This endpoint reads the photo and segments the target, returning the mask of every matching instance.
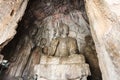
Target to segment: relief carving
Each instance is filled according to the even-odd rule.
[[[41,40],[41,44],[42,54],[44,55],[41,55],[40,62],[39,64],[35,66],[34,72],[38,75],[38,80],[43,80],[41,79],[50,80],[87,80],[87,76],[90,75],[91,75],[89,68],[89,65],[85,63],[84,55],[80,54],[78,47],[77,40],[74,38],[68,36],[69,34],[69,26],[65,24],[61,23],[63,24],[60,24],[60,28],[62,28],[59,30],[60,35],[59,36],[55,36],[57,35],[56,29],[54,29],[54,34],[53,34],[55,37],[54,36],[50,43],[48,47],[46,44],[47,44],[47,39],[43,38]]]

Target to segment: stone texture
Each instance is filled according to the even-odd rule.
[[[120,24],[119,19],[120,21],[120,16],[119,12],[120,12],[118,7],[120,6],[120,1],[118,0],[89,0],[85,0],[86,2],[86,8],[87,14],[89,18],[90,23],[90,27],[92,34],[96,47],[96,48],[98,55],[99,63],[102,73],[103,80],[120,80],[120,53],[119,49],[120,41],[120,27],[119,29]]]
[[[49,56],[51,57],[43,56],[41,58],[40,64],[35,66],[35,74],[39,75],[38,76],[38,80],[41,80],[42,78],[48,80],[68,80],[70,79],[75,80],[79,79],[77,80],[87,80],[87,76],[90,75],[89,65],[85,63],[84,57],[81,55],[73,54],[75,55],[72,55],[68,57],[58,58],[60,57],[55,57]]]
[[[28,79],[27,78],[32,77],[34,76],[34,68],[36,64],[37,66],[40,62],[41,52],[39,47],[37,47],[33,49],[27,63],[22,76],[23,77],[27,79],[24,80],[30,80]]]
[[[89,64],[91,72],[92,75],[88,77],[88,80],[102,80],[102,76],[100,75],[102,75],[100,69],[98,61],[97,54],[96,52],[94,43],[91,36],[86,36],[85,39],[86,43],[85,52],[83,55],[84,55],[87,63]]]
[[[21,18],[23,15],[27,5],[28,0],[6,0],[8,1],[4,0],[0,0],[0,50],[13,38],[16,33],[16,30],[15,30],[17,26],[18,21],[22,19]]]
[[[34,37],[35,40],[34,41],[37,46],[40,46],[40,41],[42,38],[46,38],[47,40],[47,44],[45,45],[49,46],[51,40],[56,37],[59,37],[60,31],[59,33],[60,27],[60,26],[61,21],[64,25],[65,24],[69,26],[69,37],[72,37],[76,39],[78,44],[79,50],[81,52],[85,52],[83,51],[86,43],[85,40],[85,36],[90,35],[90,33],[88,27],[89,26],[87,22],[85,21],[84,17],[83,17],[81,12],[77,10],[73,10],[75,11],[72,11],[68,14],[66,15],[61,13],[57,14],[55,14],[44,19],[41,25],[41,22],[36,20],[34,24],[38,27],[38,31]],[[57,34],[55,37],[54,33],[55,31],[54,31],[56,29],[56,34]],[[34,31],[35,30],[31,31],[34,32]]]
[[[44,46],[49,46],[51,40],[55,37],[57,37],[53,35],[55,27],[58,30],[60,29],[59,23],[63,22],[64,23],[68,25],[70,29],[70,35],[68,36],[76,38],[77,39],[79,48],[80,51],[83,52],[85,45],[86,44],[84,40],[85,36],[90,35],[89,29],[88,28],[88,24],[84,18],[81,12],[77,10],[74,10],[67,14],[61,13],[52,14],[51,16],[44,16],[46,17],[42,20],[35,19],[35,21],[30,22],[32,18],[26,14],[27,16],[28,22],[27,24],[26,19],[24,18],[25,20],[22,21],[24,21],[20,26],[18,29],[22,28],[21,29],[20,31],[17,31],[21,33],[16,36],[18,36],[16,40],[19,40],[11,43],[13,43],[12,48],[14,44],[15,46],[15,47],[11,49],[14,51],[8,52],[10,54],[10,58],[11,64],[9,68],[6,73],[5,77],[8,77],[9,80],[9,77],[23,77],[27,75],[27,77],[28,77],[30,73],[30,78],[32,73],[32,72],[34,68],[34,65],[36,65],[36,61],[37,61],[39,57],[37,57],[35,58],[37,59],[33,59],[35,55],[36,54],[38,55],[36,56],[40,56],[40,55],[36,53],[32,52],[36,46],[40,46],[40,52],[42,47],[42,41],[41,43],[42,38],[46,38],[47,40],[47,44]],[[59,31],[58,32],[57,30],[57,34],[59,34]],[[11,47],[10,45],[9,49]],[[12,58],[13,60],[13,61],[11,60]],[[63,5],[62,7],[64,7]],[[39,53],[41,54],[41,52]],[[7,53],[6,55],[8,55]],[[31,24],[28,24],[29,23]],[[73,33],[75,34],[72,34]]]
[[[24,70],[29,58],[31,52],[32,44],[32,43],[28,36],[21,37],[24,38],[20,41],[19,42],[18,44],[20,44],[16,46],[16,49],[14,53],[17,53],[13,55],[10,61],[11,63],[6,73],[5,74],[5,78],[8,77],[8,78],[11,77],[21,77],[23,73]]]
[[[86,6],[87,15],[88,15],[90,23],[90,27],[92,34],[96,47],[97,52],[98,54],[99,64],[101,68],[103,79],[104,80],[120,80],[120,62],[120,52],[119,54],[120,47],[119,49],[120,40],[119,42],[120,34],[119,24],[120,18],[120,1],[118,0],[85,0]],[[30,41],[32,38],[32,42],[35,44],[31,46],[29,44],[29,41],[25,43],[29,45],[30,46],[25,50],[27,51],[23,51],[26,49],[20,49],[19,51],[19,47],[14,50],[13,53],[16,53],[20,58],[21,60],[22,53],[23,54],[27,56],[22,60],[28,60],[28,58],[31,54],[30,51],[32,47],[33,46],[40,45],[40,41],[43,37],[47,38],[48,42],[47,46],[48,44],[49,46],[49,41],[51,41],[52,37],[54,37],[52,33],[54,32],[53,30],[55,25],[55,27],[57,26],[59,22],[59,19],[63,19],[61,21],[70,26],[70,35],[68,36],[75,37],[80,44],[79,45],[79,49],[82,53],[86,42],[85,44],[84,38],[85,36],[90,34],[88,29],[88,24],[85,19],[87,18],[82,16],[85,14],[81,14],[81,12],[77,10],[70,11],[67,15],[62,13],[62,10],[64,13],[65,8],[67,8],[68,7],[61,5],[64,7],[56,8],[54,9],[53,12],[51,12],[53,8],[52,7],[54,6],[50,6],[49,8],[49,2],[47,7],[44,7],[47,4],[42,5],[42,8],[44,8],[44,9],[33,12],[36,18],[40,18],[41,19],[40,23],[38,19],[35,23],[37,23],[33,28],[33,26],[28,29],[25,29],[30,33],[26,36],[30,36]],[[20,20],[21,16],[22,16],[27,4],[27,0],[0,0],[0,49],[1,49],[12,39],[16,32],[15,29],[17,25],[17,22]],[[13,64],[18,63],[20,63],[24,68],[25,64],[29,61],[22,61],[18,60]],[[18,69],[17,71],[20,72],[20,76],[21,75],[23,68],[22,69],[20,65],[19,71]],[[73,5],[74,3],[75,7],[78,7],[79,3],[78,5],[77,2],[73,2]],[[20,39],[21,43],[21,44],[16,44],[25,47],[22,45],[22,41]],[[51,23],[55,21],[56,25]],[[45,13],[47,13],[49,12],[51,13],[46,15]],[[26,27],[27,28],[29,26],[24,25],[24,27]],[[54,10],[58,13],[55,14],[54,11]],[[42,1],[46,3],[48,1]],[[50,21],[50,23],[49,23],[45,21]],[[22,51],[20,53],[20,50],[24,50]],[[61,13],[58,12],[61,10]],[[48,11],[44,10],[47,9]],[[41,14],[38,13],[41,12]],[[21,55],[19,55],[17,54],[21,54]],[[19,65],[17,64],[16,64],[17,66]],[[59,0],[58,3],[59,5]],[[25,34],[24,32],[23,35]],[[57,21],[56,19],[57,17]]]
[[[4,56],[0,54],[0,65],[2,63]]]
[[[54,31],[55,28],[59,28],[57,30],[61,29],[60,28],[59,23],[63,22],[64,23],[68,25],[70,29],[69,34],[70,32],[69,36],[75,38],[77,41],[80,52],[84,52],[84,48],[86,44],[85,40],[85,36],[90,35],[89,26],[86,14],[83,8],[83,4],[83,0],[30,0],[30,5],[29,3],[28,8],[25,15],[17,30],[18,30],[18,33],[13,40],[11,45],[7,48],[6,49],[7,52],[5,53],[7,57],[13,59],[13,61],[11,61],[11,63],[10,67],[7,72],[10,77],[24,77],[24,75],[28,77],[30,73],[30,77],[31,77],[31,73],[33,73],[33,68],[39,61],[40,56],[39,53],[41,54],[41,52],[34,52],[34,50],[38,45],[40,48],[41,51],[41,40],[42,38],[46,38],[47,40],[47,44],[44,46],[49,46],[51,39],[57,37],[53,35]],[[25,40],[25,35],[28,38],[26,39]],[[79,5],[79,1],[81,2]],[[11,49],[10,51],[9,53],[9,49]],[[20,60],[16,60],[16,58],[18,59]],[[36,2],[36,4],[33,3]],[[7,55],[11,54],[10,55],[10,56]],[[37,56],[37,57],[34,56],[38,55]],[[82,6],[78,6],[81,5],[82,5]],[[17,40],[16,37],[16,36],[17,36]],[[78,59],[77,61],[79,62]],[[20,0],[16,0],[18,1]],[[58,32],[57,34],[59,34]],[[78,64],[77,62],[76,64]],[[12,72],[13,70],[13,74]],[[6,75],[5,77],[7,77]],[[9,80],[9,76],[8,79]],[[25,80],[27,80],[26,78]],[[40,80],[42,80],[41,78]],[[69,2],[70,1],[72,2]],[[73,59],[74,61],[74,58]],[[68,61],[69,63],[69,60]]]

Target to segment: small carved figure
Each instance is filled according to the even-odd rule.
[[[30,77],[34,75],[34,66],[39,64],[40,62],[41,53],[40,52],[40,47],[38,46],[34,48],[29,59],[26,67],[22,75],[24,78],[29,78],[29,77],[32,78]],[[26,80],[28,80],[26,79],[24,79]],[[28,79],[29,80],[31,79]]]
[[[42,38],[40,44],[42,48],[45,46],[47,42],[46,38]]]
[[[77,54],[78,52],[78,48],[76,39],[69,37],[68,36],[69,32],[69,28],[66,24],[62,24],[61,26],[62,30],[60,31],[62,31],[60,37],[58,37],[52,40],[50,45],[49,52],[50,50],[49,55],[59,57],[71,56],[69,55],[73,54]]]
[[[42,53],[46,55],[48,54],[48,47],[46,46],[47,42],[46,38],[42,38],[41,41],[41,43]]]

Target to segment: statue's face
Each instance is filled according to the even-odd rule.
[[[44,46],[47,42],[48,41],[44,38],[42,38],[41,41],[41,45]]]

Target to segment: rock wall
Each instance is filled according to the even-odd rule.
[[[86,43],[85,40],[85,36],[90,35],[90,32],[88,28],[88,21],[87,23],[86,19],[81,11],[77,10],[77,8],[69,3],[70,2],[66,2],[66,0],[61,0],[64,2],[62,2],[58,0],[58,2],[54,1],[52,2],[48,0],[49,1],[43,1],[39,2],[39,0],[35,2],[30,4],[29,5],[25,15],[23,18],[23,19],[17,30],[18,30],[18,34],[16,35],[14,40],[12,42],[13,44],[9,46],[9,50],[11,46],[12,47],[11,51],[9,51],[5,52],[5,54],[8,58],[11,64],[10,65],[8,69],[5,73],[5,78],[3,79],[7,78],[7,80],[10,78],[21,77],[25,79],[29,77],[33,76],[32,71],[33,73],[34,65],[38,64],[40,57],[35,57],[41,55],[41,52],[42,51],[37,51],[36,52],[36,47],[39,47],[40,49],[41,50],[41,47],[43,47],[42,42],[41,42],[43,38],[47,39],[47,44],[44,46],[49,46],[50,43],[53,38],[58,37],[59,37],[60,23],[64,23],[69,26],[69,36],[74,38],[77,39],[78,44],[80,52],[84,52],[84,48]],[[13,45],[15,46],[13,49]],[[56,35],[53,34],[56,33]],[[6,51],[8,49],[7,47]],[[55,4],[57,3],[58,5]],[[17,35],[17,40],[16,38]],[[32,59],[35,58],[37,59]],[[55,30],[56,28],[56,32]],[[35,53],[34,51],[35,50]],[[8,56],[9,55],[11,56]]]
[[[120,42],[119,37],[120,39],[120,30],[119,25],[120,17],[120,1],[118,0],[85,0],[86,6],[87,15],[88,15],[90,23],[90,27],[95,44],[98,55],[99,61],[99,65],[100,65],[103,77],[103,80],[120,80],[120,68],[119,70],[120,64],[120,48],[119,46]],[[11,40],[16,33],[17,22],[20,20],[26,8],[26,7],[28,0],[0,0],[0,50]],[[26,53],[25,56],[27,55],[27,59],[30,52],[32,46],[28,44],[29,45],[23,45],[25,46],[29,46],[28,48],[30,47],[30,49],[28,49],[28,55]],[[45,16],[46,18],[46,15],[42,14],[38,14],[38,12],[34,12],[35,16]],[[44,8],[46,9],[51,8],[52,10],[52,5],[51,7],[49,7],[49,2],[47,7]],[[78,7],[79,3],[78,5],[75,1],[74,5],[77,5],[74,7]],[[24,55],[24,49],[23,51],[18,53],[22,53],[21,56]],[[39,10],[41,12],[46,10]],[[47,15],[48,17],[51,13]],[[48,12],[51,11],[51,10],[48,10]],[[40,19],[43,17],[39,17]],[[25,43],[27,44],[27,42],[23,42]],[[18,71],[22,69],[22,68],[18,70]],[[22,65],[25,66],[26,64]],[[72,1],[74,0],[70,0]],[[23,49],[25,48],[21,48]],[[31,45],[31,42],[30,43]]]
[[[102,72],[103,80],[120,80],[120,49],[119,44],[120,46],[120,26],[120,11],[119,9],[120,5],[120,1],[118,0],[85,0],[85,2],[87,14],[89,18],[90,23],[90,27],[92,34],[96,47],[96,49],[98,54],[99,64]]]
[[[40,44],[42,38],[46,38],[47,40],[47,44],[46,44],[48,47],[52,39],[60,36],[60,24],[63,23],[69,26],[69,36],[77,39],[78,46],[80,51],[83,52],[84,52],[84,48],[86,44],[85,40],[85,36],[90,35],[90,32],[88,28],[89,25],[88,24],[85,20],[84,17],[83,17],[81,12],[77,10],[74,10],[72,11],[68,14],[67,15],[59,13],[58,14],[54,14],[51,16],[45,18],[42,22],[42,25],[40,21],[36,20],[34,24],[38,27],[38,33],[37,31],[35,35],[32,36],[34,36],[34,40],[33,40],[35,45],[40,46],[41,42]],[[33,35],[35,31],[31,29],[30,33],[29,34],[33,33]]]
[[[0,50],[13,38],[16,33],[16,30],[15,30],[17,26],[18,21],[22,19],[21,18],[23,15],[27,5],[28,0],[0,0]]]
[[[10,60],[11,61],[12,61],[8,70],[8,71],[5,73],[11,77],[12,76],[18,77],[19,76],[24,76],[23,73],[24,72],[25,72],[24,69],[26,70],[30,70],[29,68],[33,65],[30,63],[29,65],[29,61],[33,54],[35,54],[36,53],[32,53],[32,50],[37,46],[39,46],[41,50],[42,46],[51,46],[49,45],[51,41],[53,38],[58,36],[59,38],[60,23],[62,22],[68,25],[70,29],[69,32],[70,33],[69,36],[74,38],[77,39],[78,45],[80,52],[84,52],[84,48],[86,43],[84,39],[85,39],[85,36],[90,35],[90,33],[87,27],[88,25],[82,16],[80,12],[81,11],[74,11],[67,15],[61,14],[59,14],[53,15],[46,18],[42,21],[35,20],[34,25],[29,27],[27,30],[29,31],[23,35],[19,38],[19,40],[15,49],[12,53],[12,57]],[[47,41],[47,44],[43,45],[41,44],[43,44],[42,40],[44,37]],[[39,51],[40,53],[36,55],[38,56],[42,54],[42,53]],[[25,75],[29,75],[30,73],[24,73]],[[59,18],[55,19],[56,15]],[[55,32],[58,35],[54,35]],[[26,65],[27,67],[29,69],[26,69]],[[75,22],[72,21],[76,21],[76,25]],[[56,30],[56,31],[53,30],[57,29]],[[13,60],[11,60],[12,58],[13,58]],[[34,68],[35,67],[31,68],[34,69]],[[35,62],[34,60],[33,62]]]
[[[84,5],[83,0],[39,0],[33,1],[35,0],[30,0],[31,4],[29,4],[28,9],[30,9],[26,11],[26,15],[24,16],[22,21],[19,26],[17,30],[18,30],[17,34],[10,44],[13,44],[11,45],[5,49],[6,51],[4,55],[8,58],[10,62],[11,60],[11,64],[7,72],[6,72],[9,76],[16,77],[14,76],[20,77],[29,73],[32,72],[34,66],[32,65],[37,64],[38,60],[39,62],[39,57],[36,58],[37,59],[32,59],[37,55],[39,56],[40,52],[35,49],[35,53],[33,49],[37,47],[35,46],[40,46],[41,37],[42,38],[46,38],[48,42],[47,46],[53,37],[55,37],[53,33],[55,28],[59,29],[59,23],[62,22],[66,24],[70,27],[70,34],[69,36],[76,38],[78,43],[79,49],[82,52],[84,52],[84,48],[86,44],[85,40],[85,36],[90,35],[89,26],[86,14],[84,10]],[[1,0],[0,3],[0,13],[0,25],[3,25],[1,26],[0,27],[0,39],[1,49],[12,39],[16,32],[15,30],[17,26],[17,22],[21,19],[21,17],[23,14],[27,4],[28,0],[10,0],[4,1],[6,0]],[[90,60],[88,63],[91,64],[93,63],[91,57],[87,59]],[[88,57],[89,57],[89,54],[84,54]],[[94,63],[97,63],[97,60],[94,58],[96,60]],[[93,69],[97,70],[95,67]],[[93,53],[90,55],[94,55]],[[98,64],[97,67],[98,68],[99,68]],[[8,50],[9,48],[10,50],[10,51]],[[16,38],[17,35],[17,40]],[[95,71],[94,74],[96,73]]]

